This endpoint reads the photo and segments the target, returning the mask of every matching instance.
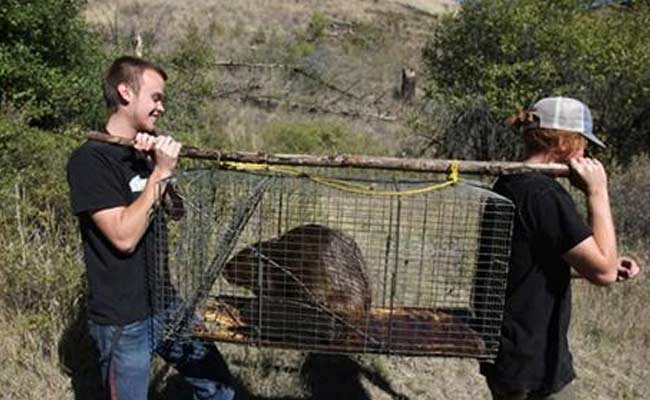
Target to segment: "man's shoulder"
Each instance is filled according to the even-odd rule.
[[[532,173],[524,173],[504,176],[498,179],[494,187],[497,192],[502,191],[521,193],[526,193],[534,195],[539,195],[550,190],[555,190],[562,187],[557,181],[551,177],[540,173],[534,172]]]
[[[96,161],[109,161],[116,160],[118,161],[126,156],[125,149],[120,146],[108,143],[106,143],[94,140],[87,140],[73,151],[70,156],[69,164],[86,163]]]
[[[549,210],[559,207],[575,207],[574,200],[568,190],[556,179],[550,176],[539,173],[534,173],[527,176],[522,176],[506,179],[499,188],[495,188],[496,192],[512,200],[519,208],[527,210],[536,210],[543,213]]]

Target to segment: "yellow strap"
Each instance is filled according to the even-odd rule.
[[[460,178],[459,164],[460,164],[458,160],[452,160],[450,166],[450,173],[447,179],[453,183],[455,183],[459,182]]]
[[[383,196],[401,196],[421,194],[441,189],[455,184],[460,181],[459,164],[458,160],[452,160],[450,167],[450,171],[447,181],[420,188],[399,191],[383,190],[378,190],[371,186],[353,183],[345,180],[307,174],[303,171],[295,167],[274,165],[232,162],[221,162],[220,166],[226,169],[232,169],[247,172],[272,172],[290,176],[301,177],[305,177],[313,182],[339,190],[359,194]]]

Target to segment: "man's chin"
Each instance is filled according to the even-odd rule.
[[[155,133],[156,129],[156,121],[155,119],[152,123],[148,124],[149,132],[151,133]]]
[[[138,128],[138,132],[151,134],[155,134],[155,125],[148,125],[146,126],[142,126]]]

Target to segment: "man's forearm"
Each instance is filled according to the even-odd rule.
[[[615,230],[607,190],[596,192],[587,196],[587,206],[589,218],[589,222],[592,228],[595,240],[603,255],[612,269],[616,269],[617,253],[617,248]]]

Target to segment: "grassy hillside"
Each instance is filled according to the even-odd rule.
[[[263,144],[259,134],[273,121],[320,121],[342,123],[353,132],[368,134],[376,143],[375,152],[396,153],[401,152],[412,107],[404,105],[398,97],[402,67],[419,68],[421,49],[436,20],[430,11],[454,10],[453,2],[331,1],[270,2],[255,0],[236,2],[177,2],[161,0],[147,0],[136,3],[91,1],[86,12],[87,19],[94,24],[115,54],[133,51],[132,40],[140,33],[145,55],[155,55],[183,45],[188,39],[209,57],[200,73],[212,84],[206,95],[212,99],[201,105],[201,120],[211,119],[209,129],[215,144],[239,149],[258,148]],[[184,127],[171,121],[183,105],[180,101],[170,105],[165,127],[182,132]],[[183,79],[182,66],[168,64],[173,76]],[[210,64],[229,61],[248,64],[228,67]],[[191,84],[186,80],[179,85]],[[172,92],[170,101],[175,102]]]

